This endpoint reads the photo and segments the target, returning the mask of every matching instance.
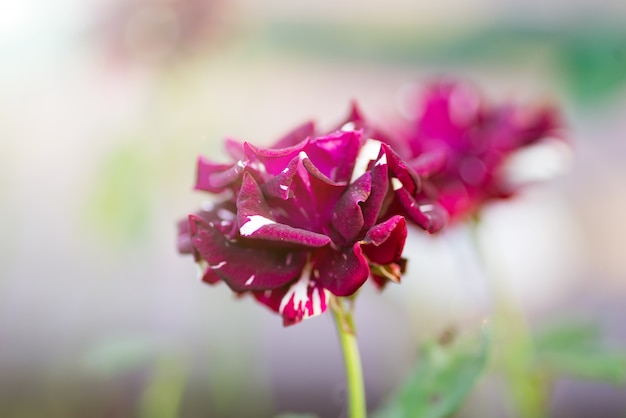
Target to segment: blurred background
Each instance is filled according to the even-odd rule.
[[[192,191],[197,154],[222,158],[221,140],[228,136],[266,145],[301,122],[313,119],[326,129],[346,118],[350,99],[358,100],[366,116],[384,125],[401,115],[407,92],[441,74],[472,81],[493,101],[554,102],[562,108],[576,156],[565,175],[528,190],[511,202],[490,206],[480,232],[486,257],[497,264],[506,287],[534,326],[565,319],[597,322],[606,344],[622,351],[626,344],[626,5],[618,0],[500,1],[487,0],[420,2],[401,0],[374,2],[211,0],[59,0],[48,2],[4,0],[0,4],[0,224],[0,417],[264,417],[288,411],[311,412],[328,418],[345,415],[342,358],[329,314],[285,329],[279,317],[247,298],[236,300],[225,286],[209,287],[198,282],[193,261],[176,253],[176,221],[194,211],[206,197]],[[417,237],[406,248],[411,263],[404,283],[379,294],[367,284],[355,308],[370,408],[374,408],[400,384],[415,360],[419,343],[448,329],[476,328],[489,315],[491,295],[464,228],[456,228],[437,238]],[[551,394],[550,417],[625,416],[626,390],[623,385],[559,378]],[[477,387],[458,416],[506,417],[511,411],[495,380],[488,377]]]

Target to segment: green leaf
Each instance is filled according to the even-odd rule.
[[[547,328],[537,333],[534,340],[535,349],[540,353],[560,351],[564,349],[579,348],[588,348],[596,345],[600,334],[599,330],[594,326],[590,324],[579,324],[567,323]]]
[[[577,32],[564,39],[558,55],[565,79],[570,89],[582,104],[593,103],[616,95],[626,82],[626,32],[621,28],[612,28],[610,26],[605,28],[581,29]]]
[[[559,326],[554,326],[536,335],[535,343],[534,367],[555,376],[566,376],[578,378],[602,380],[617,384],[626,382],[626,350],[618,351],[607,348],[602,343],[599,330],[594,326],[587,324],[567,324]]]
[[[422,346],[418,365],[406,383],[399,391],[375,417],[381,418],[400,418],[407,417],[434,418],[445,417],[455,412],[461,405],[473,388],[482,374],[488,359],[490,343],[490,333],[484,329],[479,338],[463,339],[448,345],[444,345],[434,342],[430,342]]]

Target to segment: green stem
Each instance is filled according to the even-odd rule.
[[[360,356],[351,312],[348,311],[344,308],[343,299],[333,296],[330,301],[330,305],[335,321],[343,354],[345,366],[348,398],[348,406],[349,418],[366,418],[366,406],[364,386]]]

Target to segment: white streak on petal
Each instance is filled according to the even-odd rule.
[[[288,253],[286,259],[285,263],[288,267],[291,264],[293,256],[293,253]]]
[[[419,206],[420,211],[423,212],[423,213],[432,211],[434,209],[434,205],[430,204],[425,204]]]
[[[290,188],[286,185],[282,185],[282,183],[279,187],[281,190],[286,191]]]
[[[312,294],[312,316],[319,315],[321,312],[321,300],[320,296],[319,289],[315,289]]]
[[[398,178],[394,177],[392,177],[391,180],[393,190],[395,191],[400,189],[403,188],[403,184],[402,183]]]
[[[210,268],[215,270],[218,269],[219,269],[227,264],[227,262],[225,261],[223,261],[219,263],[218,264],[209,266]]]
[[[241,168],[245,168],[246,165],[245,164],[242,160],[240,160],[237,162],[237,166],[239,166]]]
[[[387,164],[387,160],[386,153],[384,153],[380,159],[375,163],[375,166],[383,165]]]
[[[248,286],[252,284],[255,278],[255,274],[251,275],[245,283],[246,286]]]
[[[316,288],[312,296],[312,311],[311,316],[315,316],[320,314],[324,312],[324,309],[329,296],[329,293],[327,289],[320,288]]]
[[[366,172],[370,161],[376,160],[380,152],[382,144],[380,141],[372,139],[367,139],[359,151],[355,163],[351,178],[350,183],[352,183]]]
[[[308,298],[308,292],[309,276],[311,268],[311,264],[307,264],[303,270],[302,274],[299,280],[291,286],[282,299],[279,308],[279,313],[283,313],[287,305],[293,297],[293,302],[294,310],[298,312],[299,305],[306,302]]]
[[[248,220],[245,224],[240,227],[240,234],[243,236],[250,236],[264,226],[267,225],[275,224],[276,222],[272,220],[259,215],[251,215],[253,216],[248,216]]]
[[[329,291],[319,286],[310,278],[312,266],[310,263],[307,263],[303,270],[301,275],[297,282],[293,284],[282,298],[279,308],[279,313],[283,315],[287,308],[297,315],[302,315],[303,320],[320,314],[324,312],[327,306],[327,301],[330,295]],[[313,273],[319,275],[319,273],[316,269]],[[312,293],[309,299],[309,291]]]
[[[306,159],[310,159],[308,155],[305,151],[301,151],[299,154],[300,159],[302,160]]]

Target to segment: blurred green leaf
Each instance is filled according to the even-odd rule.
[[[423,345],[418,365],[406,383],[399,391],[375,417],[381,418],[402,418],[407,417],[436,418],[449,416],[457,410],[472,390],[483,372],[487,362],[491,339],[489,331],[483,331],[479,338],[463,339],[447,345],[431,342]]]
[[[535,348],[539,353],[543,352],[560,351],[574,346],[580,348],[594,346],[597,342],[600,335],[598,328],[590,324],[577,324],[569,323],[557,326],[552,326],[541,331],[536,334],[534,341]]]
[[[598,328],[588,324],[565,324],[560,326],[554,326],[537,334],[535,338],[535,346],[534,365],[538,370],[558,376],[568,376],[578,378],[603,380],[613,383],[626,383],[626,351],[619,352],[605,347],[602,343],[600,332]]]
[[[623,28],[611,30],[607,28],[580,29],[563,39],[558,55],[566,81],[570,90],[582,103],[604,99],[614,94],[626,81],[626,32]]]

